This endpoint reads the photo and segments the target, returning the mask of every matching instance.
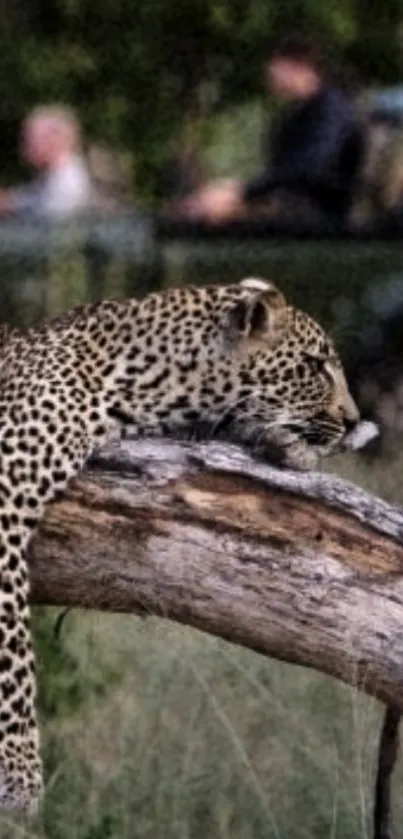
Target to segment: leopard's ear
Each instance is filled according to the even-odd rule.
[[[277,343],[283,335],[286,328],[287,318],[287,305],[284,296],[273,283],[259,278],[246,278],[240,282],[240,287],[246,291],[240,295],[240,299],[233,304],[227,315],[226,329],[228,338],[233,341],[241,338],[262,339],[273,345]]]
[[[263,291],[274,293],[282,300],[283,306],[285,302],[284,296],[275,285],[272,281],[264,279],[260,277],[248,277],[241,280],[238,284],[243,288],[253,291]]]

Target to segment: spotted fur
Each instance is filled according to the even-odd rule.
[[[0,362],[0,699],[0,804],[7,807],[33,808],[42,793],[42,777],[35,706],[35,668],[29,628],[29,585],[25,556],[28,543],[46,504],[81,470],[94,449],[129,426],[133,434],[219,434],[249,446],[262,456],[286,466],[305,469],[315,466],[318,456],[329,454],[341,446],[348,429],[357,423],[358,414],[333,345],[320,326],[307,315],[291,308],[273,285],[252,277],[243,284],[202,288],[185,287],[149,295],[143,300],[109,301],[81,308],[35,330],[2,334]]]

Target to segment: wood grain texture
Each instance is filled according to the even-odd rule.
[[[213,442],[204,444],[128,440],[102,451],[86,472],[72,484],[65,497],[51,505],[30,550],[33,602],[160,615],[198,628],[276,658],[317,669],[337,677],[403,710],[403,512],[341,479],[321,473],[291,473],[259,463],[235,446]]]

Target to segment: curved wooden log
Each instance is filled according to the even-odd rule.
[[[38,603],[153,614],[185,623],[276,658],[321,670],[360,688],[403,711],[403,512],[344,481],[326,474],[281,471],[256,461],[235,446],[212,442],[205,444],[128,440],[104,450],[85,473],[73,483],[65,497],[51,506],[31,547],[32,601]]]

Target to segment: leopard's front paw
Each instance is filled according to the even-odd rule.
[[[319,457],[315,450],[302,441],[298,441],[286,448],[283,453],[284,457],[282,465],[286,468],[302,471],[309,471],[317,468]]]
[[[304,440],[298,437],[296,433],[285,427],[270,431],[264,442],[264,456],[275,465],[286,468],[303,471],[314,470],[317,466],[319,458],[317,451]]]

